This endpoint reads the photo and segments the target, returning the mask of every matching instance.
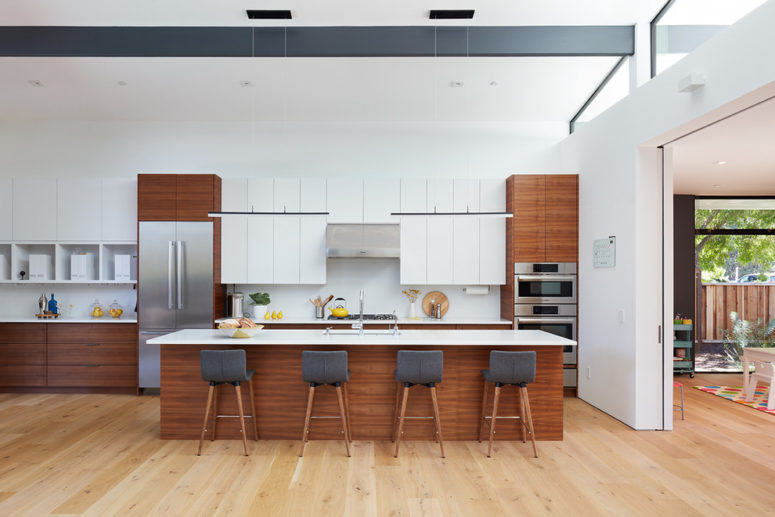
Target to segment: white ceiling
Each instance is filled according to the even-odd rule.
[[[90,58],[0,58],[0,120],[128,120],[390,121],[568,121],[616,62],[616,57],[528,58]],[[451,82],[463,82],[463,87],[450,87]],[[29,81],[40,81],[43,86],[33,86]],[[252,86],[242,87],[241,81],[249,81]]]
[[[165,26],[248,26],[291,25],[296,26],[403,25],[621,25],[651,20],[666,0],[454,0],[423,2],[415,0],[327,0],[266,0],[256,1],[234,0],[136,0],[121,2],[98,0],[24,0],[4,2],[0,14],[0,25]],[[294,17],[293,21],[248,21],[245,9],[290,9]],[[427,18],[429,9],[476,9],[474,20],[432,21]]]
[[[775,195],[775,106],[775,98],[681,139],[670,146],[674,148],[674,191],[678,194],[717,195]],[[722,165],[716,164],[719,160],[727,163]]]

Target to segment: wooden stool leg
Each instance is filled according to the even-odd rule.
[[[396,441],[396,435],[398,423],[400,403],[401,397],[401,385],[398,383],[396,383],[395,396],[395,402],[393,422],[391,439],[392,443]]]
[[[214,390],[213,396],[212,411],[212,420],[211,441],[214,441],[216,436],[216,432],[218,412],[218,403],[220,391],[220,385],[215,385]]]
[[[314,386],[310,385],[304,427],[302,438],[302,442],[300,451],[299,456],[303,457],[304,448],[307,441],[310,427],[311,412],[313,403],[315,388]]]
[[[485,414],[486,408],[486,404],[488,389],[488,384],[486,380],[484,382],[482,404],[481,417],[480,421],[478,438],[478,442],[481,443],[482,439],[482,434],[483,428],[486,422]]]
[[[241,393],[241,386],[237,383],[234,384],[235,392],[237,399],[242,437],[244,452],[245,456],[248,456],[246,434],[244,416],[244,411]]]
[[[526,413],[528,427],[532,442],[534,453],[534,457],[538,458],[537,451],[536,441],[531,412],[527,387],[521,386],[520,388],[521,394],[524,398],[525,411]]]
[[[249,393],[251,406],[251,413],[253,424],[253,428],[254,440],[258,441],[257,418],[257,410],[255,402],[253,386],[252,385],[252,378],[248,382]]]
[[[396,446],[395,448],[394,457],[398,457],[401,435],[403,430],[404,419],[408,396],[409,388],[410,387],[404,386],[399,417],[398,420],[398,427],[397,432],[395,438],[395,442]]]
[[[430,390],[433,405],[434,415],[434,421],[436,425],[436,430],[441,451],[441,457],[444,458],[445,457],[441,427],[438,405],[437,398],[436,389],[434,385]]]
[[[348,392],[347,382],[343,383],[343,388],[345,408],[346,419],[347,427],[347,431],[350,443],[352,441],[352,436],[350,420],[351,419],[350,412],[350,408]]]
[[[493,410],[492,417],[490,423],[489,443],[487,457],[491,457],[493,440],[495,431],[495,426],[497,418],[497,413],[499,401],[500,394],[502,388],[496,384],[494,392]]]
[[[341,420],[343,433],[347,456],[350,457],[350,453],[349,444],[350,439],[348,430],[347,419],[343,398],[343,395],[341,386],[335,386],[339,405],[340,418]]]
[[[522,438],[522,442],[526,444],[526,434],[525,429],[526,431],[525,414],[525,405],[521,390],[520,389],[518,394],[519,398],[520,410],[520,425]]]
[[[213,397],[214,387],[212,384],[209,386],[208,395],[204,417],[204,421],[202,427],[197,455],[200,456],[205,433],[209,416]]]

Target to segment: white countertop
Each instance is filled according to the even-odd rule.
[[[420,319],[398,318],[399,327],[410,325],[497,325],[509,326],[513,323],[511,320],[499,319],[453,318],[446,318],[438,319],[425,317]],[[263,324],[324,325],[343,325],[350,326],[355,320],[337,320],[306,318],[286,318],[281,319],[267,320],[256,320],[256,323]],[[394,320],[363,320],[366,325],[392,325]],[[214,321],[216,324],[228,318],[221,318]]]
[[[53,318],[39,319],[33,316],[34,317],[0,317],[0,323],[110,323],[130,323],[134,324],[138,322],[136,318],[121,318],[117,319],[113,318],[101,318],[97,319],[88,317],[69,317],[61,316],[57,318]]]
[[[383,331],[379,334],[370,334],[368,330],[364,336],[359,336],[355,333],[342,334],[337,330],[326,336],[322,330],[262,330],[252,339],[233,339],[216,330],[204,329],[186,329],[148,340],[147,344],[174,345],[362,345],[368,346],[381,345],[409,346],[414,345],[442,346],[446,345],[479,346],[575,346],[576,342],[543,331],[533,330],[402,330],[399,335],[393,335]]]

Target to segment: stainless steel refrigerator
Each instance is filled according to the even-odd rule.
[[[160,345],[147,345],[146,340],[184,328],[213,328],[213,222],[139,222],[138,297],[139,333],[139,387],[144,388],[160,388]]]

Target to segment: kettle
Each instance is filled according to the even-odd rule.
[[[343,298],[337,298],[332,302],[333,307],[328,307],[334,317],[340,318],[344,318],[348,315],[348,311],[346,307],[346,300]]]

